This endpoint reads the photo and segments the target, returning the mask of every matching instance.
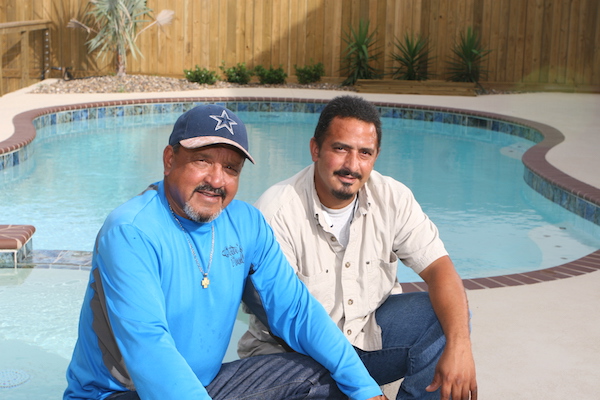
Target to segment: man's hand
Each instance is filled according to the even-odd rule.
[[[448,400],[452,395],[452,400],[477,400],[477,388],[475,366],[471,348],[469,325],[469,314],[466,296],[463,284],[448,256],[444,256],[430,264],[420,275],[428,285],[431,302],[446,337],[446,345],[441,357],[437,364],[433,381],[426,389],[430,392],[440,389],[441,400]]]
[[[426,389],[428,392],[432,392],[440,388],[440,400],[448,400],[451,395],[452,400],[478,400],[475,366],[470,348],[460,350],[458,349],[446,347],[436,367],[434,378],[432,382]]]
[[[381,395],[373,397],[369,399],[366,400],[388,400],[386,396],[384,395]]]

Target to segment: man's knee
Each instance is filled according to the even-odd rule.
[[[427,332],[436,336],[443,335],[440,323],[433,309],[428,293],[424,292],[415,292],[413,293],[400,294],[390,296],[382,306],[377,310],[376,315],[377,324],[381,327],[384,347],[406,346],[410,347],[414,343]]]

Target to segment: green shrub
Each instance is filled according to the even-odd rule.
[[[258,76],[260,84],[285,84],[287,76],[282,67],[275,69],[271,66],[268,70],[259,64],[254,70],[255,74]]]
[[[393,72],[393,78],[403,80],[428,80],[429,50],[429,45],[428,40],[420,35],[411,35],[405,34],[403,41],[397,38],[395,45],[400,53],[392,53],[392,59],[399,63],[399,67],[395,68]]]
[[[220,68],[225,76],[227,82],[240,84],[244,85],[249,83],[251,78],[254,74],[253,70],[246,67],[245,63],[239,63],[235,66],[226,69],[224,60]]]
[[[342,71],[348,76],[341,85],[353,85],[359,79],[376,79],[381,77],[382,73],[371,65],[378,59],[380,54],[378,47],[374,47],[376,43],[376,30],[369,34],[369,21],[364,22],[361,18],[357,32],[350,26],[350,31],[345,33],[344,41],[348,44],[344,51],[343,64]]]
[[[212,85],[216,83],[217,79],[217,74],[215,71],[211,71],[205,68],[200,68],[197,64],[194,70],[184,70],[185,77],[188,81],[197,83],[202,84],[207,84]]]
[[[320,81],[321,77],[324,75],[325,71],[323,63],[320,62],[316,64],[308,65],[302,67],[298,67],[294,65],[295,70],[298,81],[301,84],[308,84]]]
[[[459,42],[454,45],[452,49],[454,55],[449,62],[449,70],[451,74],[449,80],[456,82],[473,82],[479,85],[479,80],[484,77],[487,72],[481,68],[481,63],[491,51],[483,48],[479,35],[469,26],[466,33],[461,33]]]

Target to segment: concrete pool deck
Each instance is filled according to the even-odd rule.
[[[578,276],[527,285],[468,291],[470,305],[473,312],[473,345],[478,371],[480,399],[563,399],[567,398],[590,399],[597,398],[596,382],[600,379],[600,322],[597,317],[600,303],[600,272],[592,272]],[[547,159],[552,165],[573,177],[596,188],[600,188],[600,131],[600,94],[531,93],[469,97],[360,94],[371,101],[445,107],[506,115],[550,125],[562,132],[566,140],[548,152]],[[27,88],[0,97],[0,142],[11,136],[14,131],[12,120],[15,115],[29,110],[54,106],[104,101],[156,98],[222,97],[271,97],[282,98],[329,99],[344,92],[297,89],[219,89],[166,93],[67,94],[61,95],[27,94]]]

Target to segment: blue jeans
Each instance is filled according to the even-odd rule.
[[[348,399],[339,389],[327,370],[311,358],[297,353],[284,353],[252,357],[223,364],[217,376],[206,388],[212,399],[219,400],[233,399],[240,400],[260,400],[343,399]],[[131,391],[115,393],[108,397],[107,400],[139,400],[137,393]]]
[[[427,292],[392,295],[379,308],[376,312],[376,320],[382,331],[383,349],[376,351],[365,351],[356,349],[360,357],[374,379],[381,385],[390,383],[404,377],[396,399],[409,400],[440,399],[439,390],[430,394],[424,390],[433,380],[435,368],[445,346],[445,338],[440,324],[433,309]]]

